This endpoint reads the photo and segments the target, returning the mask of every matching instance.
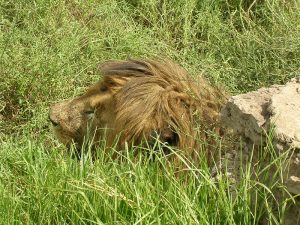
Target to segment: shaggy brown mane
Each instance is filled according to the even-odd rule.
[[[50,119],[60,126],[56,129],[58,138],[63,136],[80,144],[86,132],[87,123],[91,123],[92,131],[96,132],[94,144],[98,143],[101,139],[105,139],[109,147],[113,144],[117,136],[119,136],[118,149],[122,150],[125,143],[130,145],[142,143],[144,139],[150,143],[157,138],[165,144],[181,149],[190,154],[196,149],[199,141],[207,140],[207,131],[211,131],[218,127],[219,113],[224,97],[219,90],[210,86],[207,81],[200,77],[194,78],[188,75],[184,69],[170,61],[144,60],[128,60],[126,61],[111,61],[104,63],[101,67],[103,79],[89,89],[87,93],[73,100],[57,104],[51,107]],[[83,114],[88,108],[94,112],[94,118],[90,121],[82,116],[78,126],[78,116]],[[73,136],[71,130],[67,136],[64,126],[69,128],[73,127],[80,131],[82,137],[78,138]],[[63,115],[74,108],[79,109],[77,117],[73,112],[68,114],[68,122]],[[71,124],[77,121],[77,126]]]

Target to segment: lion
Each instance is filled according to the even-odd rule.
[[[147,59],[141,60],[107,61],[101,67],[102,79],[92,86],[82,95],[73,99],[60,102],[50,106],[49,117],[57,138],[65,145],[69,147],[74,143],[79,155],[86,139],[91,138],[93,149],[97,149],[101,142],[105,141],[107,150],[112,146],[118,151],[122,151],[126,145],[131,146],[147,142],[150,147],[157,141],[161,142],[167,151],[168,147],[173,147],[182,150],[189,156],[199,149],[199,144],[206,142],[210,131],[218,132],[219,112],[224,100],[224,94],[217,88],[213,87],[202,77],[195,78],[189,75],[185,69],[169,60],[155,60]]]

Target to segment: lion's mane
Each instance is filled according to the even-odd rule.
[[[117,149],[122,151],[125,143],[132,145],[137,145],[145,141],[151,144],[158,140],[166,146],[172,146],[191,154],[202,143],[207,143],[208,133],[217,131],[219,120],[219,112],[224,99],[223,93],[217,88],[212,87],[203,77],[191,77],[182,67],[168,60],[127,60],[125,61],[109,61],[100,66],[103,79],[89,89],[85,94],[74,99],[55,104],[50,108],[50,119],[55,125],[56,133],[59,138],[64,134],[64,143],[76,142],[78,146],[82,145],[83,136],[87,133],[88,123],[92,129],[95,145],[104,139],[109,147],[118,139]],[[93,120],[85,119],[84,113],[87,109],[94,112]],[[72,127],[77,131],[72,133]],[[76,122],[76,127],[71,124]],[[67,126],[69,131],[65,132]]]

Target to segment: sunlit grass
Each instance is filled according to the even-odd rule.
[[[156,152],[151,152],[156,156],[154,160],[151,154],[148,159],[143,153],[135,157],[131,152],[126,153],[122,160],[113,160],[100,149],[96,160],[92,160],[89,153],[84,154],[80,161],[65,154],[56,146],[46,150],[43,144],[48,137],[41,137],[33,141],[31,136],[25,136],[16,143],[9,139],[2,142],[0,159],[1,165],[1,184],[0,188],[1,202],[1,208],[0,213],[3,224],[20,223],[37,223],[41,224],[66,223],[76,224],[80,223],[96,223],[152,224],[254,224],[262,218],[267,218],[273,223],[280,221],[284,212],[284,202],[278,202],[274,196],[274,191],[285,191],[281,181],[281,164],[277,162],[285,160],[286,153],[272,157],[269,162],[270,167],[277,168],[272,170],[263,164],[254,164],[250,155],[245,165],[241,165],[241,169],[237,171],[239,178],[234,181],[226,175],[226,166],[221,170],[217,172],[217,176],[212,177],[209,169],[206,164],[192,166],[188,167],[182,175],[185,179],[179,179],[165,159]],[[265,151],[273,154],[273,149],[266,146]],[[267,158],[261,157],[262,161]]]

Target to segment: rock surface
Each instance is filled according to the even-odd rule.
[[[271,134],[273,143],[279,153],[284,151],[288,151],[288,156],[283,174],[286,176],[284,181],[290,194],[300,195],[300,77],[291,80],[285,85],[275,85],[268,88],[261,88],[256,91],[231,97],[221,112],[222,122],[225,126],[229,128],[235,133],[243,137],[246,141],[252,145],[262,147],[266,145],[268,140],[267,134]],[[290,209],[300,216],[300,201],[297,201],[297,205]],[[286,221],[285,224],[298,224],[300,219],[296,217]],[[251,148],[245,151],[249,152],[253,149],[255,155],[259,155],[257,151],[264,148]],[[241,160],[237,158],[233,161]],[[270,162],[265,162],[267,166]]]
[[[289,146],[294,147],[300,147],[300,78],[293,79],[285,85],[275,85],[269,88],[262,88],[252,92],[231,97],[226,106],[222,110],[222,123],[236,132],[250,139],[254,144],[259,145],[263,144],[265,140],[265,134],[269,131],[271,127],[274,127],[275,140],[283,147]]]
[[[271,98],[268,109],[271,115],[270,122],[275,125],[275,137],[279,142],[284,143],[290,146],[300,148],[300,78],[298,79],[294,79],[286,85],[280,88],[280,92],[273,95]]]

